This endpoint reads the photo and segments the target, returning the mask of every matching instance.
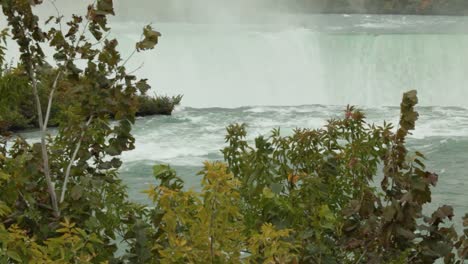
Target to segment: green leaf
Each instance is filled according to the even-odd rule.
[[[147,84],[147,79],[143,79],[139,81],[136,84],[136,88],[143,94],[147,92],[151,87],[151,86]]]
[[[8,257],[14,260],[20,262],[18,263],[22,263],[22,259],[21,258],[17,252],[11,250],[7,250],[7,252],[6,252]]]
[[[71,191],[71,195],[72,199],[76,201],[77,200],[79,200],[82,196],[83,192],[83,188],[79,185],[75,185],[72,189]]]
[[[0,201],[0,216],[5,216],[11,213],[11,209],[2,201]]]
[[[264,197],[268,199],[270,199],[274,197],[274,193],[272,192],[270,188],[264,187],[262,192]]]
[[[10,177],[11,176],[7,174],[2,171],[0,171],[0,180],[8,180]]]
[[[161,164],[159,164],[154,166],[153,167],[153,175],[157,178],[163,174],[170,171],[170,170],[169,166]]]
[[[121,160],[117,158],[113,158],[110,162],[113,168],[118,168],[122,165],[122,161]]]
[[[397,229],[397,233],[402,236],[406,239],[411,240],[415,238],[416,237],[414,233],[412,231],[405,229],[401,227],[398,227]]]
[[[396,210],[394,207],[394,206],[391,205],[386,207],[383,210],[383,218],[388,222],[392,220],[393,220],[394,216],[395,216]]]
[[[111,145],[112,146],[107,147],[105,150],[106,153],[112,156],[116,156],[121,154],[121,153],[116,147]]]
[[[271,189],[273,193],[278,194],[280,194],[283,188],[283,185],[278,183],[272,183],[270,186]]]
[[[112,168],[112,166],[111,162],[107,161],[108,162],[103,162],[98,165],[98,168],[102,170],[108,170]]]
[[[136,44],[136,49],[138,50],[136,51],[153,49],[158,42],[159,38],[161,35],[160,33],[152,29],[153,28],[149,25],[144,28],[143,33],[144,39]]]
[[[113,7],[113,0],[98,0],[97,5],[97,11],[96,13],[100,15],[115,15]]]

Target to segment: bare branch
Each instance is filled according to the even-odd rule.
[[[128,74],[132,74],[136,72],[141,69],[144,65],[144,62],[142,62],[138,67],[128,73]]]
[[[57,87],[58,81],[62,73],[60,69],[56,77],[52,86],[51,92],[50,92],[48,100],[48,104],[46,112],[45,120],[44,121],[44,125],[43,129],[46,130],[48,125],[48,121],[49,121],[52,104],[54,93]]]
[[[60,17],[60,13],[55,3],[57,1],[55,0],[49,0],[50,4],[52,5],[56,12],[57,18],[58,19],[60,20],[58,22],[60,31],[61,32],[63,33],[62,28],[62,23]]]

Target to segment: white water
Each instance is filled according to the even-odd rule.
[[[350,17],[351,25],[346,23],[346,17],[335,15],[342,23],[319,25],[313,21],[303,22],[303,26],[290,26],[282,24],[221,24],[156,23],[155,27],[164,34],[156,50],[134,58],[132,66],[137,67],[142,61],[145,65],[138,73],[149,78],[155,92],[162,94],[185,94],[184,105],[198,107],[234,107],[250,105],[292,105],[315,104],[335,105],[356,104],[369,106],[398,105],[403,91],[417,88],[422,106],[467,106],[468,84],[468,35],[433,32],[426,28],[419,34],[407,33],[421,25],[418,17],[393,17],[382,20],[366,17]],[[140,24],[116,23],[114,27],[121,40],[122,50],[130,50],[140,35],[132,33]],[[458,18],[451,18],[453,23]]]
[[[138,76],[148,78],[154,92],[161,94],[184,94],[184,105],[195,107],[233,107],[257,105],[308,105],[312,104],[335,105],[355,104],[369,106],[381,106],[398,105],[402,92],[412,89],[418,90],[421,104],[427,106],[468,106],[468,81],[468,18],[460,17],[382,16],[360,15],[280,15],[256,20],[251,19],[242,23],[212,23],[206,24],[182,22],[157,22],[153,25],[163,35],[156,50],[136,55],[131,61],[129,69],[137,68],[143,63],[143,67],[136,72]],[[134,48],[134,43],[139,40],[143,22],[112,21],[113,34],[120,42],[120,50],[125,58]],[[14,48],[12,44],[7,57],[15,57]]]

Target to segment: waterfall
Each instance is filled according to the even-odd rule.
[[[419,90],[420,105],[431,106],[451,106],[468,107],[468,30],[468,17],[415,16],[274,14],[270,16],[252,16],[246,21],[233,21],[225,17],[217,22],[169,21],[156,22],[152,25],[163,34],[155,50],[139,54],[132,59],[127,69],[139,69],[136,73],[139,77],[148,78],[154,92],[167,95],[184,94],[183,105],[197,107],[233,107],[259,105],[308,105],[313,104],[332,105],[393,106],[399,103],[403,92],[412,89]],[[145,17],[131,21],[127,18],[112,20],[112,36],[119,40],[121,52],[125,58],[134,48],[134,43],[140,39],[141,29],[151,12],[146,10]],[[14,57],[16,46],[11,44],[8,55]]]
[[[468,71],[468,34],[382,34],[346,33],[334,34],[301,27],[274,27],[266,25],[223,25],[162,23],[155,25],[163,34],[157,50],[134,59],[134,67],[143,61],[144,65],[138,74],[148,77],[154,91],[160,94],[185,94],[184,105],[199,107],[233,107],[249,105],[291,105],[314,104],[336,105],[351,104],[370,106],[394,105],[400,102],[402,92],[411,89],[418,89],[421,105],[448,106],[468,106],[468,89],[467,85]],[[129,25],[119,24],[118,30],[123,50],[130,50],[134,41],[138,39],[138,34],[120,34]]]

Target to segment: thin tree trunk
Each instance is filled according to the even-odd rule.
[[[39,126],[41,131],[41,145],[43,164],[44,175],[46,179],[48,190],[49,196],[50,194],[51,203],[55,216],[58,217],[60,216],[60,212],[58,208],[57,197],[55,190],[55,185],[51,179],[48,155],[46,141],[46,136],[47,128],[44,124],[44,122],[41,104],[37,86],[37,80],[31,63],[29,63],[28,68],[32,84],[33,92],[35,98],[38,117]]]

